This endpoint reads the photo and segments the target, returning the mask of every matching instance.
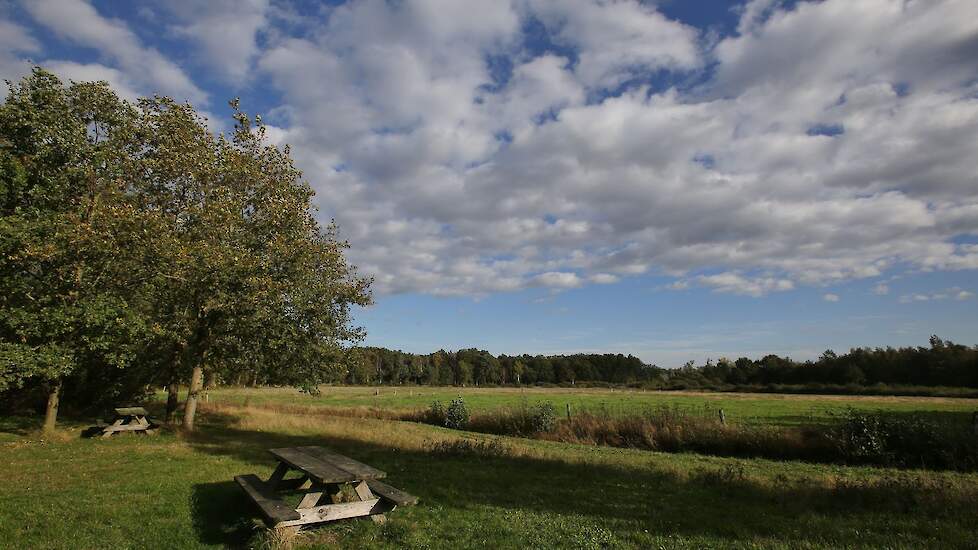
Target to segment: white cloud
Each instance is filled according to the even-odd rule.
[[[823,295],[823,300],[829,302],[839,302],[840,298],[839,295],[832,293],[827,293]]]
[[[943,290],[930,293],[918,293],[906,294],[899,297],[899,302],[904,304],[916,302],[941,301],[951,299],[960,301],[967,300],[974,297],[974,293],[957,287],[953,287]]]
[[[743,9],[742,35],[725,38],[712,50],[691,30],[638,3],[491,2],[460,9],[455,4],[362,2],[333,9],[315,33],[282,38],[260,57],[259,67],[285,99],[275,123],[319,193],[324,217],[336,217],[353,246],[351,257],[378,280],[377,291],[477,294],[544,284],[538,273],[574,273],[576,285],[653,271],[728,292],[757,296],[803,285],[822,285],[878,276],[905,265],[924,270],[978,269],[978,246],[952,243],[957,234],[978,234],[978,193],[972,159],[978,156],[978,86],[962,78],[973,72],[968,37],[978,32],[978,5],[948,1],[927,8],[879,0],[856,3],[828,0],[786,11],[771,3],[751,3]],[[716,61],[716,77],[693,91],[673,89],[653,93],[639,85],[603,100],[593,90],[656,69],[682,74],[701,66],[705,58]],[[535,16],[577,59],[522,49],[522,21]],[[508,81],[495,77],[486,56],[508,59],[513,67]],[[922,51],[933,57],[935,66],[918,63]],[[812,128],[837,128],[836,135],[821,135]],[[930,32],[940,20],[947,32]],[[455,18],[454,9],[473,13]]]
[[[16,81],[30,71],[30,64],[21,57],[25,54],[34,55],[41,51],[41,46],[27,29],[10,21],[0,20],[0,79],[5,80]],[[3,88],[3,95],[6,96],[6,88]]]
[[[570,272],[548,272],[537,275],[533,280],[542,286],[556,288],[575,288],[580,286],[584,283],[577,274]]]
[[[604,273],[598,273],[589,277],[589,281],[593,283],[600,284],[612,284],[617,282],[621,279],[618,276],[610,274]]]
[[[579,50],[579,61],[575,73],[586,86],[613,88],[633,75],[664,68],[671,69],[693,69],[702,63],[697,43],[698,35],[697,30],[666,18],[652,7],[629,1],[597,2],[589,0],[529,0],[529,11],[542,21],[558,42],[575,47]]]
[[[771,292],[786,291],[794,288],[794,283],[790,280],[771,277],[747,277],[731,272],[719,273],[721,274],[699,276],[697,280],[703,285],[714,288],[717,292],[738,294],[756,297],[762,296]]]
[[[889,286],[885,283],[879,283],[872,288],[873,294],[880,295],[886,295],[890,292]]]
[[[978,55],[978,3],[961,1],[905,2],[886,0],[801,2],[787,9],[778,1],[758,0],[742,5],[738,34],[716,39],[663,16],[651,5],[631,1],[523,0],[488,2],[365,0],[305,13],[284,4],[256,0],[242,5],[172,3],[169,10],[143,10],[174,36],[191,40],[206,65],[232,84],[268,87],[282,101],[267,115],[269,142],[289,145],[317,194],[323,220],[335,217],[353,246],[350,258],[377,281],[377,291],[477,296],[539,286],[561,290],[646,273],[673,276],[672,290],[699,284],[720,292],[759,296],[807,285],[830,285],[907,270],[978,270],[978,244],[957,244],[961,235],[978,235],[978,189],[973,159],[978,157],[978,94],[973,61]],[[123,22],[102,16],[85,1],[24,3],[37,22],[73,44],[98,52],[97,62],[50,60],[48,64],[67,77],[107,79],[125,96],[158,91],[199,100],[207,97],[177,64],[146,43]],[[28,31],[6,21],[0,31],[0,72],[23,70],[23,56],[42,52]],[[534,48],[524,29],[542,27],[555,48]],[[919,297],[953,299],[966,290],[919,293]],[[692,89],[663,85],[688,79],[702,83]],[[605,98],[600,90],[622,86],[621,94]],[[890,287],[879,282],[872,292],[885,295]]]
[[[118,66],[118,70],[124,72],[128,80],[138,83],[144,94],[159,93],[169,94],[180,100],[188,100],[198,103],[205,103],[208,95],[193,83],[180,67],[153,48],[144,46],[138,36],[122,21],[101,16],[93,6],[83,0],[32,0],[23,3],[24,7],[38,23],[42,24],[59,36],[76,44],[96,50],[108,61]]]
[[[191,39],[200,50],[204,63],[232,82],[241,83],[246,80],[254,58],[258,53],[257,35],[268,22],[269,0],[178,0],[168,0],[164,5],[181,21],[173,28],[177,35]]]

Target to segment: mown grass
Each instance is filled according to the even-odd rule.
[[[849,408],[867,411],[905,412],[920,415],[963,414],[978,410],[978,399],[927,397],[842,396],[646,391],[629,389],[515,388],[398,387],[322,386],[320,395],[313,396],[300,393],[292,388],[222,388],[209,391],[208,399],[212,403],[309,405],[336,408],[355,408],[405,411],[425,409],[435,400],[446,402],[460,395],[473,413],[549,402],[554,404],[559,415],[565,415],[569,404],[572,414],[587,412],[604,416],[619,416],[640,414],[650,408],[665,407],[680,407],[713,415],[723,408],[728,422],[785,426],[832,422],[834,415]]]
[[[241,473],[269,474],[273,465],[265,449],[281,446],[323,444],[387,471],[390,483],[421,497],[420,505],[396,510],[384,527],[365,521],[346,521],[304,533],[291,541],[297,548],[554,548],[872,548],[973,547],[978,514],[978,475],[816,465],[797,462],[714,458],[691,454],[677,455],[473,434],[411,423],[250,408],[206,403],[198,432],[188,435],[165,433],[156,437],[120,436],[106,441],[79,439],[80,425],[73,425],[52,441],[30,436],[31,420],[4,419],[0,424],[5,438],[0,445],[0,546],[16,548],[190,548],[259,546],[269,538],[255,521],[251,506],[230,478]]]

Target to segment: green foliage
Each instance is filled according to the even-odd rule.
[[[468,426],[470,418],[470,414],[462,397],[460,396],[451,401],[445,412],[445,426],[452,429],[463,430]]]
[[[440,401],[436,400],[430,404],[423,421],[430,424],[442,426],[446,425],[446,419],[447,419],[445,407]]]
[[[369,280],[359,277],[343,256],[348,245],[339,239],[336,226],[321,228],[313,215],[313,192],[294,165],[288,151],[264,144],[265,130],[257,117],[253,121],[232,102],[236,124],[231,135],[214,136],[192,106],[163,97],[144,98],[134,105],[120,99],[103,83],[62,83],[50,73],[36,68],[31,76],[12,86],[0,112],[0,392],[63,380],[69,403],[91,404],[104,394],[119,399],[135,399],[146,385],[186,381],[195,366],[228,380],[243,377],[311,388],[348,370],[350,345],[363,337],[363,330],[351,325],[350,306],[370,303]]]
[[[532,406],[530,413],[530,423],[533,431],[539,433],[552,432],[555,428],[557,424],[557,415],[556,410],[553,404],[549,402],[545,402]]]
[[[831,430],[831,437],[843,459],[848,463],[862,463],[914,467],[942,468],[968,470],[978,469],[978,440],[971,425],[964,421],[957,422],[921,415],[898,415],[882,412],[871,412],[849,409],[839,415],[839,423]]]

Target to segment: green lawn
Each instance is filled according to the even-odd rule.
[[[329,407],[370,407],[396,410],[425,408],[434,400],[445,402],[461,395],[471,411],[482,411],[528,403],[552,402],[561,414],[566,414],[566,406],[570,404],[571,412],[596,411],[611,414],[628,414],[659,406],[677,406],[712,415],[722,408],[728,421],[780,425],[792,425],[823,422],[831,418],[831,413],[843,411],[848,407],[870,411],[881,410],[902,413],[949,415],[970,419],[971,412],[978,411],[978,399],[913,397],[839,396],[686,392],[664,392],[633,390],[546,388],[493,388],[324,386],[319,396],[309,396],[291,388],[264,389],[228,388],[209,391],[209,401],[217,403],[244,404],[299,404]]]
[[[205,406],[199,429],[194,435],[120,436],[104,441],[79,438],[81,424],[69,424],[62,435],[49,441],[30,436],[33,420],[0,418],[0,548],[196,548],[257,545],[265,538],[244,495],[230,479],[240,473],[269,474],[274,463],[264,450],[278,446],[325,445],[387,471],[389,483],[421,497],[419,506],[395,510],[385,526],[359,520],[342,522],[302,535],[295,541],[298,547],[384,548],[843,548],[973,548],[978,522],[978,475],[849,467],[669,454],[467,434],[419,424],[355,418],[288,415],[273,410]],[[501,440],[501,453],[445,452],[438,442],[459,440],[473,441]],[[240,394],[211,392],[210,402]],[[263,397],[281,400],[286,392],[272,391]],[[351,403],[365,397],[346,395]],[[418,396],[420,404],[432,396]]]

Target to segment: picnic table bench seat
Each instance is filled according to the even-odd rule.
[[[418,498],[403,491],[376,479],[372,480],[367,480],[366,483],[372,492],[396,505],[403,506],[414,505],[418,503]]]
[[[297,520],[301,517],[299,513],[287,504],[271,491],[261,479],[255,474],[234,476],[235,480],[259,508],[268,523],[277,524],[281,522]]]
[[[418,498],[380,481],[387,473],[322,447],[306,446],[299,447],[270,449],[269,453],[278,460],[278,465],[267,481],[263,481],[253,474],[235,476],[235,480],[259,509],[267,524],[273,527],[301,526],[354,517],[368,517],[377,522],[384,522],[386,513],[398,507],[417,504]],[[286,492],[302,494],[300,502],[293,507],[282,498]],[[353,500],[343,503],[343,487],[348,487]],[[287,479],[286,475],[294,470],[300,476]]]

